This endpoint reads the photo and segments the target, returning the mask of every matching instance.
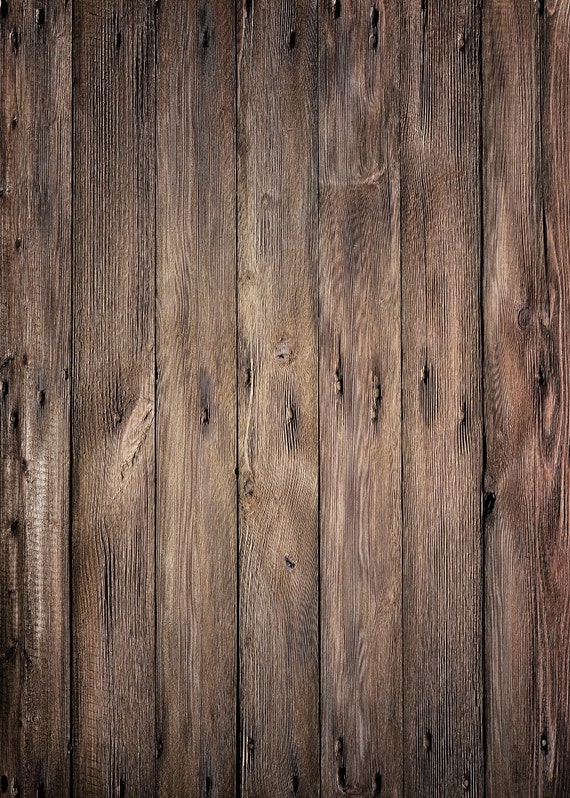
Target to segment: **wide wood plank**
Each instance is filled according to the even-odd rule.
[[[157,597],[158,611],[157,664],[159,761],[157,794],[170,798],[188,796],[230,796],[235,794],[236,762],[236,569],[237,565],[235,297],[236,289],[235,169],[235,8],[225,0],[194,0],[188,3],[165,0],[160,5],[158,20],[157,133],[157,548]]]
[[[243,796],[275,798],[294,795],[314,798],[319,791],[318,658],[318,496],[317,277],[316,243],[317,189],[316,1],[298,0],[281,5],[267,0],[243,0],[238,12],[238,290],[239,569],[240,723]]]
[[[444,0],[405,2],[402,17],[402,85],[401,193],[402,201],[402,308],[404,647],[404,795],[411,796],[483,795],[482,705],[482,605],[481,486],[483,466],[480,309],[479,50],[479,4],[477,0],[449,3]]]
[[[325,0],[319,5],[320,169],[319,267],[320,271],[320,384],[322,696],[321,759],[323,797],[343,792],[369,796],[400,796],[402,779],[401,626],[400,368],[399,127],[399,6],[350,0],[335,4]]]
[[[538,783],[538,795],[542,798],[554,798],[567,793],[570,782],[570,672],[568,668],[570,637],[570,563],[569,522],[570,352],[570,294],[569,273],[570,243],[570,135],[568,127],[568,110],[570,106],[570,4],[549,0],[540,4],[542,56],[541,63],[541,107],[544,241],[545,261],[535,288],[536,303],[531,317],[536,337],[534,364],[535,427],[537,440],[535,474],[535,523],[536,641],[537,649],[535,659],[537,687],[538,728],[534,729],[534,759]]]
[[[68,739],[69,731],[69,589],[68,585],[69,451],[70,282],[71,264],[71,10],[63,0],[55,0],[44,7],[20,0],[0,6],[1,73],[0,178],[0,220],[2,232],[0,275],[0,502],[1,512],[0,565],[0,790],[12,796],[66,796],[69,783]]]
[[[74,279],[72,620],[73,624],[73,794],[78,797],[155,796],[154,438],[155,168],[155,7],[152,1],[132,3],[125,0],[85,0],[74,8]]]
[[[495,0],[483,6],[483,148],[484,268],[483,297],[485,342],[484,369],[486,464],[484,480],[485,574],[487,797],[536,796],[543,759],[540,745],[541,733],[535,668],[541,656],[536,635],[539,621],[536,586],[539,569],[536,520],[544,483],[535,467],[539,450],[538,435],[540,404],[543,390],[537,377],[540,366],[540,327],[544,312],[545,271],[543,241],[540,121],[540,19],[533,1]]]

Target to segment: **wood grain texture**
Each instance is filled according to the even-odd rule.
[[[537,442],[535,461],[535,534],[536,628],[537,650],[535,659],[539,726],[535,731],[540,753],[534,748],[539,797],[554,798],[568,792],[570,781],[570,674],[568,669],[570,636],[568,607],[570,602],[569,515],[568,505],[570,421],[568,407],[570,383],[569,321],[570,289],[568,278],[568,261],[570,253],[570,139],[568,127],[568,110],[570,106],[570,76],[568,69],[570,54],[570,7],[568,3],[549,0],[541,5],[541,117],[542,145],[544,265],[540,270],[535,289],[536,303],[533,316],[535,335],[535,426]]]
[[[427,1],[405,4],[402,16],[402,128],[401,151],[402,246],[403,544],[404,582],[404,795],[411,796],[483,795],[482,696],[482,598],[481,487],[483,463],[480,320],[479,299],[480,269],[480,156],[479,5],[475,0],[454,3]]]
[[[74,11],[74,300],[72,547],[73,622],[73,794],[78,797],[155,796],[154,423],[155,360],[154,355],[155,247],[155,3],[88,0],[77,4]]]
[[[371,796],[400,796],[402,767],[401,617],[400,374],[399,119],[399,9],[396,4],[347,0],[337,7],[324,0],[319,5],[320,169],[319,259],[320,281],[320,409],[321,603],[322,795],[331,796],[341,793]]]
[[[537,513],[543,476],[535,469],[539,456],[540,405],[543,389],[537,376],[541,368],[540,331],[545,319],[545,276],[542,204],[540,112],[540,20],[535,3],[495,0],[483,6],[483,175],[484,269],[483,298],[485,342],[484,365],[486,468],[484,483],[485,562],[487,797],[500,798],[507,795],[534,796],[538,794],[543,759],[540,743],[542,729],[536,684],[536,668],[541,656],[537,635],[540,610],[537,606],[537,578],[540,567],[537,544]]]
[[[277,798],[294,795],[314,798],[319,793],[318,651],[318,507],[317,262],[316,258],[317,184],[316,4],[309,0],[279,4],[264,0],[245,1],[238,11],[238,337],[239,520],[240,722],[243,796]]]
[[[70,255],[71,165],[71,14],[63,0],[53,0],[40,16],[31,2],[13,2],[0,8],[1,123],[0,128],[0,213],[2,236],[0,271],[0,450],[1,454],[0,483],[0,790],[13,796],[63,796],[68,791],[69,680],[68,545],[69,457]]]
[[[160,751],[157,794],[164,796],[233,796],[236,776],[236,653],[237,615],[236,570],[237,565],[236,502],[236,341],[235,92],[235,8],[225,0],[195,0],[187,4],[166,0],[160,6],[158,21],[157,134],[157,345],[158,387],[157,404],[158,732]]]

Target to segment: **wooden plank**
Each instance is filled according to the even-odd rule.
[[[352,790],[365,796],[401,796],[402,775],[401,626],[400,357],[399,141],[398,101],[399,63],[399,6],[350,0],[335,5],[325,0],[319,5],[320,173],[319,267],[320,271],[320,384],[322,695],[321,762],[323,796]]]
[[[63,0],[55,0],[46,8],[22,0],[0,5],[1,66],[0,213],[2,232],[0,280],[0,404],[0,495],[2,532],[0,538],[0,790],[11,795],[63,796],[68,793],[69,678],[68,547],[69,489],[69,397],[71,232],[71,10]]]
[[[402,308],[404,647],[404,794],[408,796],[483,795],[482,702],[482,595],[481,488],[483,466],[480,319],[480,209],[479,152],[480,147],[479,4],[477,0],[452,3],[425,0],[421,3],[404,3],[402,18],[402,137],[401,142]]]
[[[225,0],[197,0],[187,4],[166,0],[160,6],[158,22],[157,229],[157,550],[158,562],[157,701],[159,746],[158,795],[233,796],[236,774],[236,697],[237,569],[236,446],[236,384],[235,77],[235,8]]]
[[[536,581],[540,568],[536,545],[536,512],[545,484],[535,471],[538,452],[538,410],[542,389],[536,381],[539,365],[539,321],[544,315],[544,253],[543,249],[540,132],[540,35],[535,3],[498,0],[483,5],[483,115],[484,329],[485,333],[484,374],[486,450],[485,498],[485,569],[487,796],[497,798],[507,795],[536,796],[541,765],[539,714],[534,673],[538,659]]]
[[[238,13],[238,368],[239,491],[239,585],[242,796],[317,796],[319,789],[318,655],[318,488],[317,265],[316,254],[317,184],[316,3],[300,0],[281,5],[265,0],[244,1]]]
[[[155,251],[154,219],[155,187],[155,8],[153,2],[130,3],[126,0],[87,0],[74,6],[74,332],[72,610],[73,636],[73,793],[77,796],[155,796],[155,765],[154,454],[154,331]]]
[[[538,263],[539,275],[535,289],[536,302],[532,319],[536,338],[534,350],[534,380],[536,445],[535,486],[536,495],[535,520],[536,643],[537,649],[535,660],[537,687],[538,728],[534,729],[533,751],[538,783],[538,795],[542,798],[554,798],[567,792],[570,781],[570,709],[568,699],[570,680],[568,665],[569,618],[567,609],[570,598],[570,546],[568,537],[569,401],[570,375],[568,346],[570,329],[568,318],[570,303],[570,288],[568,284],[568,260],[570,253],[570,136],[568,132],[568,109],[570,105],[570,76],[568,72],[570,53],[570,5],[556,0],[548,0],[537,7],[542,12],[541,114],[542,140],[544,268]]]

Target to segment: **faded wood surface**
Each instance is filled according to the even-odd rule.
[[[235,20],[233,3],[217,0],[209,4],[163,1],[158,20],[157,126],[157,564],[158,763],[158,796],[231,796],[236,776],[236,476],[235,294],[236,290],[235,211]]]
[[[563,798],[570,792],[568,490],[568,261],[570,246],[570,0],[286,0],[136,0],[0,0],[0,794],[15,798],[152,798],[459,796]]]
[[[483,461],[480,304],[480,176],[479,3],[475,0],[451,3],[438,1],[403,4],[401,50],[402,66],[401,203],[402,290],[403,614],[404,686],[404,796],[483,795],[482,709],[482,613],[481,488]]]
[[[484,275],[483,288],[485,347],[484,366],[486,465],[484,478],[485,596],[486,642],[487,796],[494,798],[509,795],[536,796],[544,759],[540,744],[542,730],[535,671],[541,656],[537,636],[540,610],[537,606],[537,579],[539,571],[537,521],[542,477],[538,468],[541,383],[539,376],[541,327],[546,318],[541,165],[540,99],[541,91],[540,18],[533,2],[493,2],[483,8],[483,143]]]
[[[334,7],[328,0],[319,4],[320,57],[319,180],[320,357],[321,655],[321,766],[323,795],[354,791],[361,796],[400,796],[402,743],[401,664],[400,348],[399,152],[398,85],[399,79],[399,8],[395,5],[347,1]]]
[[[155,106],[155,10],[152,4],[93,0],[79,3],[74,10],[74,237],[72,565],[72,737],[73,794],[78,797],[155,796],[154,417],[155,361],[154,352],[155,240],[154,110]]]
[[[238,116],[238,297],[239,561],[239,646],[241,777],[243,797],[315,796],[319,792],[318,635],[318,546],[317,223],[317,185],[316,4],[305,0],[282,7],[268,0],[245,1],[238,6],[237,112]]]
[[[69,658],[68,567],[70,288],[71,260],[71,14],[63,0],[58,0],[40,14],[31,2],[3,3],[0,9],[1,70],[0,207],[2,238],[0,269],[0,460],[1,545],[0,556],[0,791],[11,795],[58,796],[68,793],[69,777],[67,746],[69,730]]]

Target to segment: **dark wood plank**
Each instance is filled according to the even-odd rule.
[[[3,794],[63,797],[68,792],[69,678],[68,548],[69,530],[69,399],[71,231],[71,10],[63,0],[55,0],[40,12],[33,3],[20,0],[0,5],[1,66],[0,211],[2,234],[0,278],[0,450],[1,454],[0,485],[1,520],[0,553],[0,787]]]
[[[319,5],[320,167],[319,267],[320,271],[320,373],[321,523],[322,787],[324,797],[352,790],[367,796],[401,795],[402,773],[401,633],[400,356],[399,139],[399,6],[350,0],[335,5],[325,0]]]
[[[154,341],[155,243],[154,228],[155,178],[155,4],[149,0],[135,4],[124,0],[87,0],[74,6],[74,288],[72,621],[73,625],[73,791],[76,796],[155,796],[155,764],[154,455],[154,402],[155,380]]]
[[[236,774],[236,569],[237,565],[235,296],[236,286],[235,175],[235,8],[225,0],[195,0],[189,3],[163,0],[158,16],[157,233],[157,480],[158,632],[157,636],[159,765],[157,794],[165,796],[233,796]]]
[[[540,566],[536,544],[536,508],[540,506],[544,483],[535,470],[538,452],[538,411],[543,390],[536,380],[539,367],[539,329],[544,313],[544,278],[540,138],[540,59],[539,18],[534,2],[496,0],[483,5],[483,168],[484,276],[483,289],[485,341],[484,372],[486,451],[485,497],[485,570],[487,798],[537,795],[541,765],[539,708],[535,688],[535,669],[538,661],[536,581]]]
[[[536,752],[536,738],[540,751],[534,757],[539,784],[538,794],[543,798],[554,798],[568,792],[570,781],[570,726],[568,650],[570,638],[570,562],[568,490],[570,420],[569,415],[570,363],[568,348],[570,337],[570,287],[568,283],[570,247],[570,137],[568,126],[568,111],[570,107],[570,76],[568,69],[570,54],[570,6],[564,2],[548,0],[540,4],[542,49],[541,102],[545,264],[535,287],[536,303],[532,319],[536,337],[534,352],[535,426],[537,436],[535,486],[536,495],[535,518],[536,632],[537,650],[535,659],[537,686],[538,727],[535,731],[533,751]]]
[[[483,469],[480,316],[480,206],[479,153],[480,146],[479,7],[477,0],[448,3],[443,0],[404,3],[402,18],[402,136],[401,140],[403,411],[404,711],[404,762],[405,796],[483,795],[482,703],[482,609],[481,483]]]
[[[314,798],[319,790],[318,659],[318,486],[317,265],[316,254],[317,186],[316,3],[304,0],[279,5],[267,0],[244,0],[238,12],[238,401],[240,510],[239,515],[239,581],[242,795],[258,798],[296,795]]]

